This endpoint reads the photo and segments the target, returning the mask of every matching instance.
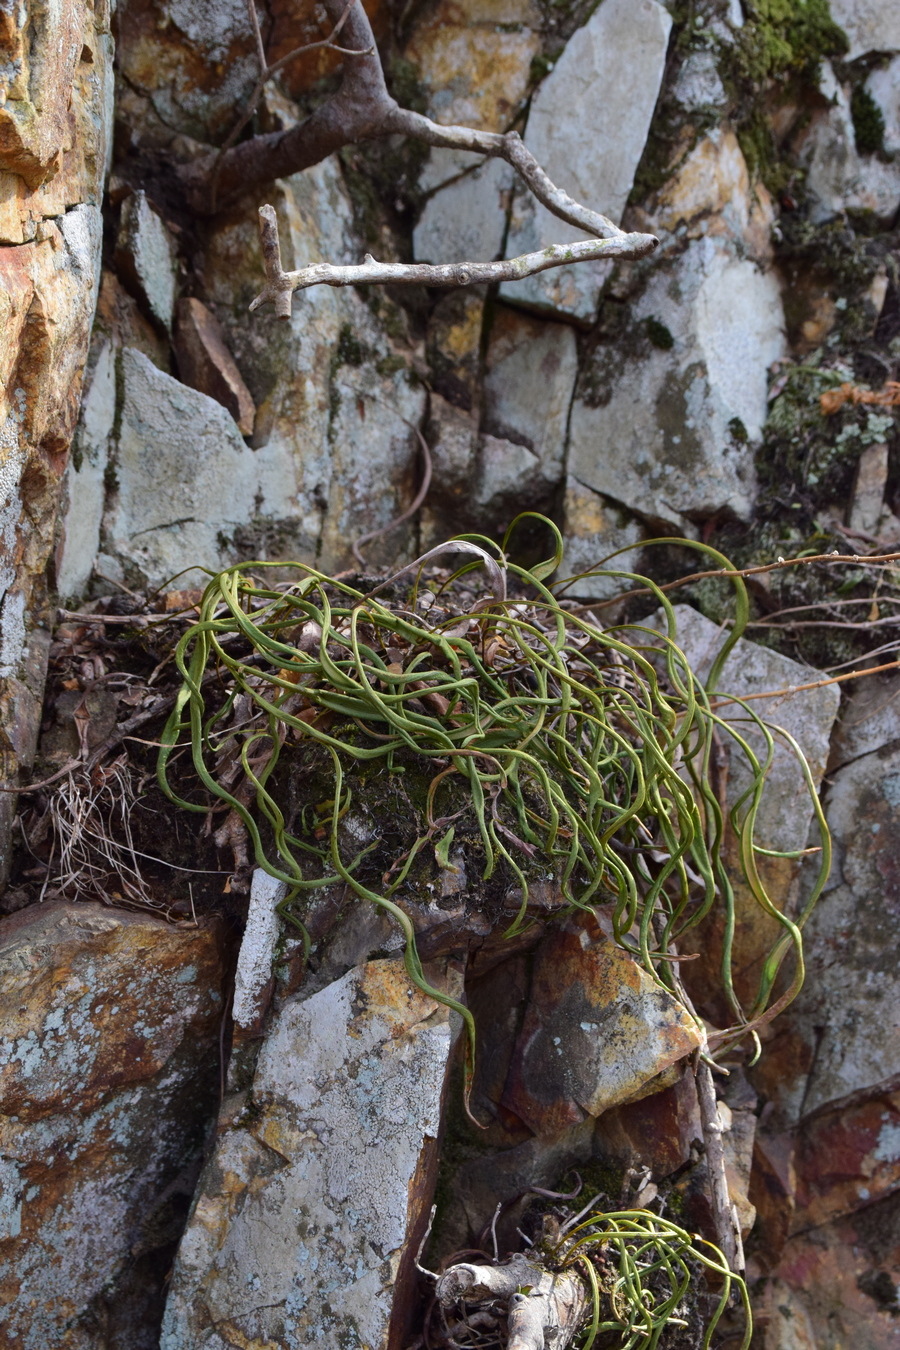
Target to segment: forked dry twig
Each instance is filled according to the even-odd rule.
[[[619,259],[634,260],[648,255],[657,247],[657,241],[654,236],[617,232],[613,237],[596,238],[564,245],[555,245],[510,259],[490,262],[464,262],[448,264],[379,263],[371,254],[366,254],[362,263],[345,265],[319,263],[286,273],[282,266],[275,210],[270,204],[259,208],[260,233],[267,284],[250,305],[251,312],[268,302],[273,303],[277,318],[290,319],[292,292],[318,285],[337,287],[366,284],[419,285],[447,289],[520,280],[554,268],[580,262]]]

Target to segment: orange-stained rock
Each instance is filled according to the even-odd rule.
[[[74,426],[99,274],[102,228],[99,208],[111,137],[112,49],[106,0],[66,0],[65,4],[3,6],[0,23],[0,455],[0,781],[13,784],[33,760],[46,643],[36,629],[35,600],[44,594],[43,572],[52,547],[61,475]],[[9,863],[8,837],[17,800],[8,794],[0,798],[0,889],[5,882]]]
[[[521,1118],[537,1136],[552,1135],[590,1115],[597,1116],[612,1107],[647,1094],[665,1082],[659,1078],[700,1045],[700,1033],[696,1023],[674,998],[584,915],[546,936],[536,954],[529,1003],[502,1099],[503,1105]]]
[[[112,41],[109,24],[109,5],[102,0],[66,0],[66,4],[46,6],[18,5],[5,10],[7,18],[0,17],[0,243],[22,243],[33,239],[39,221],[61,215],[70,207],[84,201],[98,203],[110,145],[112,80]]]
[[[132,1297],[137,1259],[177,1237],[168,1208],[173,1194],[191,1189],[190,1168],[198,1166],[205,1127],[218,1095],[218,1039],[224,974],[221,937],[216,929],[175,928],[150,915],[111,910],[95,904],[31,906],[0,924],[0,1226],[0,1344],[20,1350],[86,1350],[99,1344],[90,1331],[109,1303]]]
[[[772,260],[772,228],[775,218],[774,203],[763,184],[751,184],[746,162],[735,133],[729,129],[717,128],[686,152],[656,196],[641,227],[653,231],[673,232],[685,226],[689,235],[722,234],[739,238],[750,255],[764,264]]]
[[[242,434],[249,437],[254,430],[255,404],[229,349],[221,326],[210,310],[199,299],[187,298],[179,301],[176,308],[175,333],[175,347],[180,378],[183,382],[215,399],[230,412]]]
[[[429,97],[429,114],[442,124],[462,124],[493,131],[504,131],[513,120],[527,91],[532,61],[540,48],[537,36],[524,28],[514,31],[505,30],[494,22],[475,23],[460,15],[456,22],[439,12],[431,23],[418,28],[405,54],[417,65]]]

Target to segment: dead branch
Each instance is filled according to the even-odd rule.
[[[281,264],[276,213],[269,204],[259,209],[261,235],[267,281],[263,290],[249,306],[252,312],[271,300],[278,318],[290,319],[292,291],[323,284],[338,287],[365,284],[412,284],[440,288],[455,288],[523,279],[549,269],[577,262],[615,258],[635,259],[651,253],[658,243],[653,236],[619,233],[613,238],[587,240],[565,245],[556,245],[508,260],[484,263],[466,262],[434,265],[424,264],[380,263],[367,253],[362,264],[339,265],[320,263],[286,273]]]
[[[436,1300],[446,1310],[460,1304],[471,1305],[505,1303],[508,1331],[506,1350],[544,1350],[545,1345],[552,1345],[555,1350],[565,1350],[579,1329],[588,1303],[585,1282],[575,1269],[551,1273],[518,1252],[501,1265],[460,1264],[452,1266],[439,1278],[436,1288]]]
[[[266,84],[293,60],[317,50],[328,50],[352,58],[371,55],[374,51],[374,46],[360,51],[338,45],[336,41],[349,15],[354,0],[347,0],[342,14],[335,24],[327,38],[294,48],[276,61],[269,64],[266,55],[255,0],[246,0],[247,8],[253,30],[260,73],[242,114],[218,152],[210,181],[211,210],[213,214],[217,208],[219,183],[222,158],[235,143],[256,112],[258,105]]]
[[[534,197],[558,218],[611,245],[598,251],[593,241],[545,250],[504,263],[459,265],[413,270],[398,264],[378,264],[371,258],[354,270],[324,264],[304,271],[290,289],[316,284],[349,285],[364,282],[403,282],[452,287],[488,281],[515,280],[564,263],[611,257],[638,258],[652,252],[658,242],[653,235],[625,234],[603,215],[579,203],[554,184],[516,132],[492,133],[461,126],[442,126],[423,115],[400,107],[389,93],[369,21],[359,0],[322,0],[333,33],[322,44],[331,46],[339,32],[346,54],[340,88],[298,126],[226,146],[177,170],[190,205],[197,214],[205,215],[274,180],[313,166],[347,145],[397,135],[415,138],[433,147],[460,150],[487,158],[501,158],[512,166]],[[282,282],[275,295],[264,292],[257,304],[272,298],[281,317],[289,313],[289,292]],[[264,48],[257,32],[262,86],[278,67],[265,64]]]

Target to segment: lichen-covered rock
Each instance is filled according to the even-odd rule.
[[[717,65],[716,54],[713,50],[703,48],[690,51],[681,66],[672,89],[672,96],[685,109],[694,112],[721,108],[727,105],[727,97]]]
[[[119,15],[117,64],[121,75],[117,101],[117,119],[128,142],[165,147],[176,133],[204,142],[220,142],[231,130],[259,72],[252,29],[243,0],[218,0],[213,4],[196,5],[187,0],[163,0],[158,5],[127,4]]]
[[[573,197],[619,223],[644,146],[664,72],[667,45],[672,22],[667,10],[655,0],[605,0],[585,25],[574,33],[553,69],[532,100],[524,142],[555,181]],[[587,263],[574,267],[561,267],[526,280],[502,284],[503,297],[587,323],[593,318],[606,265]],[[522,191],[515,198],[506,253],[510,257],[583,238],[583,233],[559,220]]]
[[[547,935],[536,952],[527,1010],[501,1101],[538,1136],[550,1136],[621,1103],[652,1091],[661,1076],[701,1044],[701,1031],[692,1017],[627,954],[600,931],[586,923],[571,923]]]
[[[175,928],[152,916],[110,910],[97,905],[49,905],[27,909],[0,922],[0,999],[3,1033],[0,1049],[0,1150],[4,1163],[0,1210],[0,1340],[21,1350],[94,1350],[96,1327],[108,1302],[130,1299],[139,1255],[169,1245],[178,1232],[178,1212],[171,1199],[192,1187],[191,1169],[198,1166],[205,1123],[214,1106],[218,1083],[218,1032],[224,974],[220,936],[216,929]],[[157,1311],[152,1305],[140,1311],[151,1320]]]
[[[255,1343],[286,1350],[305,1344],[332,1350],[352,1344],[379,1350],[404,1343],[415,1257],[427,1217],[446,1080],[454,1038],[447,1011],[411,987],[401,958],[359,965],[311,997],[289,999],[275,1019],[263,1044],[249,1100],[226,1103],[216,1149],[204,1173],[174,1271],[161,1340],[163,1350]]]
[[[778,280],[737,254],[725,240],[704,238],[693,241],[677,259],[653,266],[644,290],[630,307],[627,335],[619,334],[613,344],[600,344],[583,376],[571,415],[569,472],[583,484],[646,516],[691,532],[691,521],[726,510],[746,520],[756,495],[751,443],[759,439],[765,419],[768,367],[785,350]]]

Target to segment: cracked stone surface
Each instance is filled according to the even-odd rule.
[[[394,1336],[402,1334],[414,1257],[430,1203],[437,1138],[454,1034],[447,1011],[411,987],[400,957],[360,965],[304,1001],[296,995],[282,1007],[263,1044],[249,1100],[226,1101],[215,1150],[203,1176],[174,1270],[161,1341],[162,1350],[211,1350],[224,1344],[263,1343],[275,1350],[311,1345],[337,1350],[351,1344],[384,1350],[394,1318]],[[445,967],[437,983],[454,980]]]
[[[173,1196],[189,1193],[199,1164],[204,1124],[213,1108],[218,1084],[218,1037],[224,976],[221,935],[215,927],[181,930],[149,915],[115,911],[97,904],[45,904],[0,921],[0,1158],[0,1341],[19,1350],[95,1350],[94,1328],[108,1303],[129,1303],[139,1255],[171,1240],[165,1225],[178,1227],[177,1211],[167,1212]]]
[[[630,309],[630,342],[600,347],[582,377],[571,415],[569,472],[588,488],[608,496],[633,511],[690,532],[692,520],[726,510],[745,520],[750,515],[755,495],[752,445],[760,437],[765,419],[768,367],[785,350],[780,292],[776,277],[737,255],[726,240],[706,238],[694,240],[673,264],[655,264],[644,291]]]
[[[588,204],[619,224],[644,147],[664,72],[671,17],[658,0],[604,0],[586,24],[576,31],[532,101],[524,139],[529,149],[565,190],[577,200]],[[600,285],[609,265],[586,263],[573,268],[562,267],[523,281],[502,283],[501,292],[504,298],[581,321],[590,321],[595,314]],[[584,238],[583,233],[559,220],[523,192],[515,198],[506,252],[509,257]]]

